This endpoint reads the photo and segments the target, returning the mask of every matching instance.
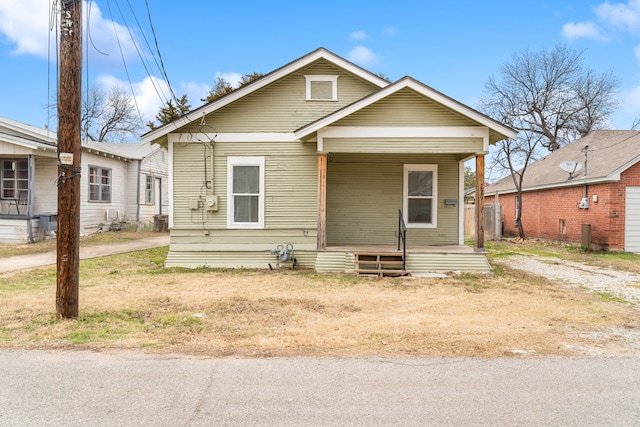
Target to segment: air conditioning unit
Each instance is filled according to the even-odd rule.
[[[589,207],[589,200],[587,197],[582,197],[578,206],[581,209],[588,209]]]

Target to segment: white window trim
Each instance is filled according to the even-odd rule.
[[[104,167],[90,164],[88,168],[88,187],[87,198],[89,203],[112,203],[113,199],[113,181],[113,169],[109,167]],[[109,186],[109,200],[102,200],[102,187]],[[91,187],[95,185],[98,189],[99,198],[95,200],[91,198]],[[102,171],[109,171],[108,179],[109,177],[109,184],[102,184]],[[96,168],[98,181],[97,183],[91,183],[91,170]]]
[[[437,228],[438,200],[438,165],[430,164],[405,164],[403,174],[403,216],[407,228]],[[408,218],[408,177],[410,171],[429,171],[433,172],[432,214],[432,223],[427,224],[419,223],[409,223]]]
[[[264,223],[265,177],[265,158],[256,156],[244,156],[240,157],[227,157],[227,228],[232,229],[264,229]],[[233,185],[233,166],[259,166],[259,185],[258,222],[254,222],[248,223],[234,222],[234,208]]]
[[[320,102],[325,101],[338,101],[338,92],[337,85],[338,75],[305,75],[306,83],[306,101],[318,101]],[[311,83],[315,81],[328,81],[332,82],[332,99],[317,99],[311,98]]]
[[[149,174],[145,174],[144,195],[144,205],[155,205],[155,177]],[[150,190],[148,187],[149,183],[151,186]]]

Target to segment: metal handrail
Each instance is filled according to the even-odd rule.
[[[399,208],[398,232],[398,250],[400,250],[400,246],[402,241],[403,257],[403,270],[406,270],[406,234],[407,228],[403,216],[402,212]]]

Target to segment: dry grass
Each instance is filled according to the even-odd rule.
[[[640,254],[630,253],[602,251],[588,251],[583,249],[579,244],[566,242],[560,242],[543,239],[528,238],[523,240],[519,239],[509,239],[498,242],[487,242],[486,245],[492,257],[506,256],[516,254],[529,254],[550,257],[555,257],[605,268],[617,269],[636,273],[640,273]]]
[[[514,271],[500,269],[491,274],[468,274],[439,278],[373,279],[340,274],[323,275],[305,271],[230,271],[165,269],[161,266],[167,251],[163,248],[81,262],[80,319],[72,320],[55,320],[55,267],[0,276],[0,348],[138,349],[150,352],[177,353],[216,356],[267,357],[275,356],[508,357],[519,354],[578,356],[575,348],[602,351],[612,354],[628,354],[635,351],[607,332],[616,329],[639,329],[638,312],[627,305],[556,285],[545,280]]]
[[[147,237],[156,237],[160,235],[147,229],[142,231],[129,231],[107,232],[95,233],[80,237],[80,247],[124,242]],[[55,239],[48,239],[29,244],[7,244],[0,243],[0,258],[12,256],[27,255],[48,252],[55,252],[57,243]]]

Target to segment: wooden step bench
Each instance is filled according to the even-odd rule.
[[[409,271],[403,269],[404,260],[402,254],[390,253],[375,253],[368,252],[364,253],[354,253],[355,259],[355,273],[358,275],[375,275],[379,277],[392,276],[405,276],[410,275]]]

